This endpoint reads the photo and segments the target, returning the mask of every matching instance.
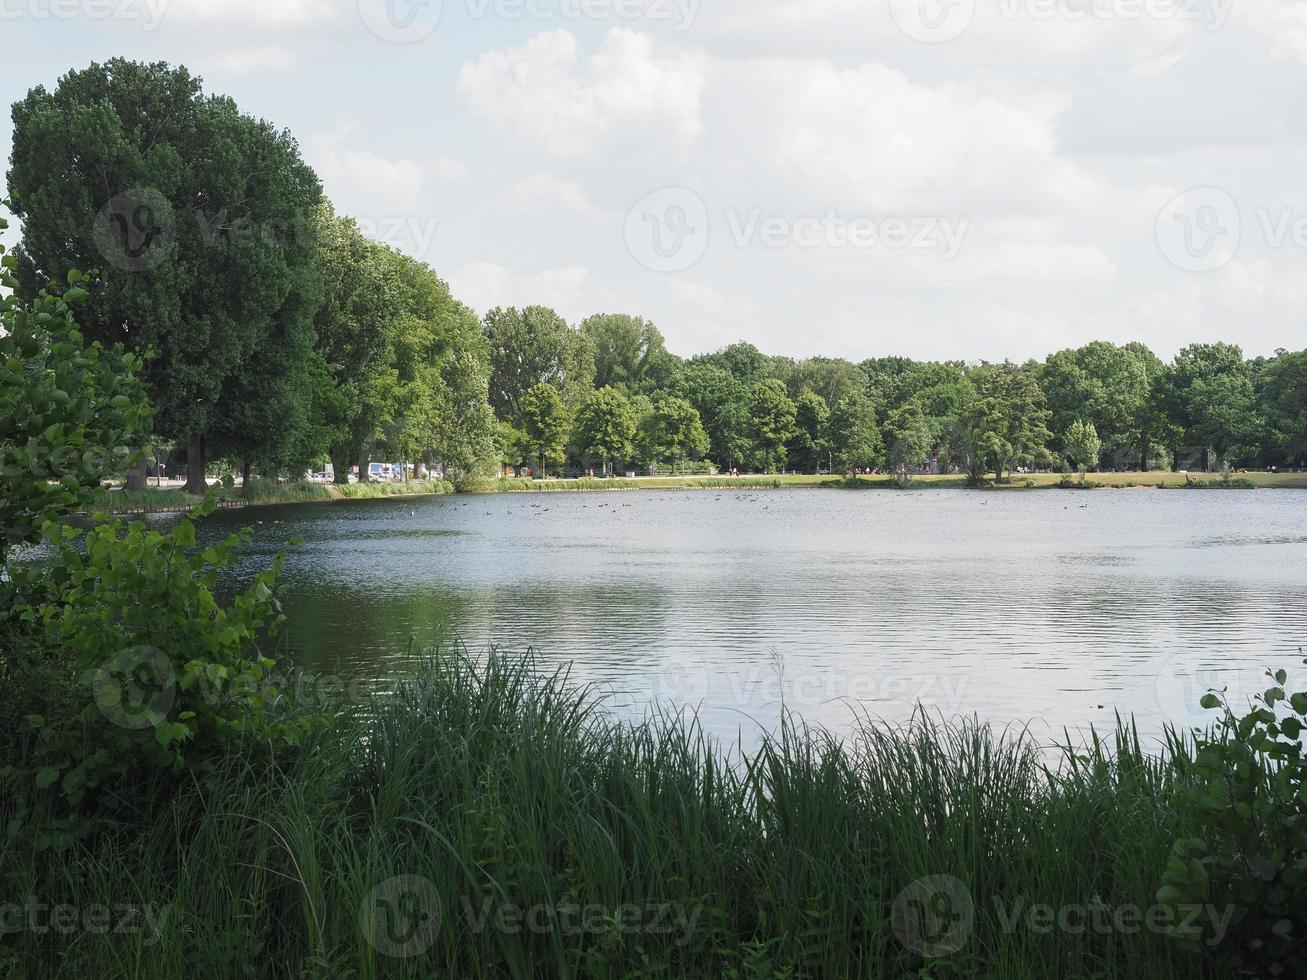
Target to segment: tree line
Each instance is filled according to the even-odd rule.
[[[52,92],[38,86],[13,107],[14,137],[6,193],[24,231],[13,262],[23,296],[89,268],[79,322],[88,339],[121,344],[140,355],[154,414],[153,441],[186,463],[188,490],[199,493],[214,459],[251,473],[300,473],[331,461],[338,482],[356,465],[363,480],[373,457],[438,466],[456,478],[527,466],[537,473],[634,468],[660,470],[919,470],[925,467],[1003,478],[1018,468],[1147,469],[1294,466],[1307,457],[1307,350],[1248,360],[1236,344],[1192,344],[1166,363],[1142,345],[1098,341],[1021,364],[769,357],[747,342],[686,359],[669,352],[657,327],[636,315],[600,313],[574,326],[548,307],[495,308],[479,319],[427,265],[366,237],[352,218],[336,214],[291,135],[213,95],[185,67],[114,60],[64,75]],[[143,485],[144,471],[137,468],[128,485]]]

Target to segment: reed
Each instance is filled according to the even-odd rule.
[[[339,719],[295,758],[270,767],[239,752],[141,808],[141,820],[73,850],[38,855],[0,843],[0,905],[28,900],[85,910],[103,905],[153,910],[137,932],[64,934],[21,927],[0,938],[0,976],[521,977],[1184,977],[1215,976],[1207,962],[1154,930],[1112,924],[1114,910],[1151,907],[1172,840],[1186,829],[1172,802],[1183,740],[1151,756],[1124,720],[1111,737],[1049,751],[1021,730],[997,731],[975,719],[946,720],[921,712],[900,728],[863,718],[842,739],[787,715],[773,737],[751,752],[714,743],[690,713],[653,710],[642,723],[617,723],[593,691],[573,687],[565,673],[542,673],[533,657],[433,653],[429,671],[390,694],[338,706]],[[1032,908],[1089,912],[1046,929]],[[18,804],[0,795],[0,827]],[[1092,909],[1107,909],[1107,929],[1094,926]]]

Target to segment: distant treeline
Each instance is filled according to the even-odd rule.
[[[227,98],[206,95],[186,68],[114,60],[65,75],[53,92],[39,86],[13,107],[13,152],[7,177],[10,208],[24,223],[15,257],[22,293],[65,282],[69,269],[93,270],[77,318],[90,337],[149,355],[148,384],[157,410],[154,451],[186,462],[192,491],[215,458],[250,473],[298,473],[331,460],[337,479],[373,458],[442,465],[455,480],[511,466],[545,470],[672,469],[922,469],[1004,475],[1018,468],[1141,469],[1289,466],[1307,457],[1307,350],[1250,360],[1233,344],[1192,344],[1167,364],[1142,345],[1095,342],[1023,364],[771,357],[746,342],[685,360],[669,352],[656,326],[636,316],[601,313],[573,326],[548,308],[493,309],[479,322],[428,266],[364,237],[355,221],[335,214],[290,134],[244,114]]]

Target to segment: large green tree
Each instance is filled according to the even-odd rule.
[[[650,418],[650,438],[656,459],[669,460],[678,466],[688,458],[699,458],[709,449],[709,440],[697,411],[687,400],[674,396],[665,396],[654,404]]]
[[[886,443],[887,463],[892,470],[904,473],[922,467],[934,444],[934,435],[919,402],[914,399],[890,412],[884,427],[884,439]]]
[[[827,429],[830,413],[827,401],[813,390],[805,388],[799,394],[795,401],[796,414],[795,421],[795,433],[790,442],[789,457],[799,468],[816,471],[820,466],[827,448]]]
[[[840,399],[832,409],[829,424],[829,439],[837,465],[854,472],[874,468],[880,464],[883,451],[883,441],[876,419],[875,405],[867,395],[857,392]]]
[[[1266,448],[1277,455],[1279,462],[1292,464],[1300,462],[1307,456],[1307,350],[1291,353],[1283,350],[1266,363],[1258,377],[1259,405],[1263,415],[1268,435]]]
[[[752,344],[745,342],[738,342],[711,354],[700,355],[692,359],[692,363],[707,364],[724,369],[736,379],[747,384],[751,384],[766,377],[770,360]]]
[[[749,450],[747,430],[747,387],[724,368],[704,361],[696,360],[678,366],[667,384],[667,390],[672,394],[683,398],[697,409],[710,441],[709,455],[720,465],[730,468],[745,458]]]
[[[1092,422],[1078,420],[1071,423],[1062,440],[1063,452],[1082,475],[1087,471],[1097,467],[1102,446],[1100,438]]]
[[[839,399],[855,392],[865,392],[867,387],[867,376],[858,366],[846,360],[836,358],[812,357],[799,362],[793,370],[790,381],[790,391],[797,400],[804,389],[811,390],[823,400],[828,408],[836,403]]]
[[[1179,351],[1168,373],[1161,397],[1166,410],[1182,433],[1191,457],[1196,457],[1202,470],[1210,470],[1213,456],[1218,466],[1227,463],[1232,455],[1255,444],[1260,427],[1251,370],[1239,346],[1219,342],[1210,344],[1192,344]]]
[[[623,463],[630,457],[637,426],[637,416],[629,398],[621,391],[611,386],[592,391],[584,400],[575,416],[573,438],[584,455],[601,463],[607,475],[613,463]]]
[[[969,375],[970,393],[960,419],[962,446],[967,458],[972,479],[978,480],[985,471],[992,470],[997,480],[1002,480],[1006,472],[1018,465],[1043,465],[1049,461],[1048,444],[1052,437],[1048,427],[1051,415],[1046,406],[1046,400],[1031,370],[1011,363],[996,364],[982,363]]]
[[[23,220],[23,241],[18,251],[21,293],[28,298],[46,280],[62,281],[70,269],[97,270],[81,321],[88,337],[153,354],[146,373],[159,433],[186,441],[189,491],[204,490],[206,435],[219,427],[226,406],[267,386],[236,383],[225,400],[224,388],[246,371],[281,371],[288,386],[295,387],[295,364],[265,365],[258,356],[281,329],[297,336],[316,296],[305,277],[313,262],[312,212],[320,198],[320,186],[289,134],[241,113],[231,99],[203,94],[201,82],[184,68],[116,59],[65,75],[52,92],[39,85],[13,107],[13,152],[7,177],[13,212]]]
[[[1065,350],[1049,355],[1039,371],[1038,381],[1047,398],[1053,432],[1066,434],[1076,422],[1091,423],[1101,440],[1101,451],[1114,459],[1113,468],[1136,458],[1143,439],[1140,425],[1151,390],[1153,356],[1141,345],[1118,346],[1105,341],[1095,341],[1076,349]],[[1093,469],[1098,467],[1099,461],[1076,460],[1078,464]]]
[[[765,472],[773,472],[778,461],[784,465],[784,445],[794,436],[797,410],[794,403],[789,397],[783,383],[775,379],[767,379],[755,383],[750,390],[747,410],[750,424],[750,434],[762,458],[762,466]]]
[[[543,382],[530,388],[523,397],[520,405],[526,449],[531,459],[539,461],[539,476],[545,476],[549,461],[560,462],[564,457],[570,422],[567,410],[556,388]]]
[[[317,352],[325,367],[328,384],[315,389],[315,410],[328,427],[327,451],[333,465],[335,483],[347,483],[350,466],[362,462],[360,480],[367,480],[365,453],[381,427],[392,420],[398,396],[398,372],[396,366],[400,285],[393,255],[382,246],[363,237],[353,219],[337,216],[325,207],[319,215],[318,271],[326,288],[315,318]]]
[[[582,321],[579,330],[587,339],[593,352],[595,369],[593,383],[596,388],[611,386],[621,387],[631,393],[651,393],[666,382],[676,365],[678,359],[667,351],[663,337],[654,324],[642,318],[625,314],[596,314]]]
[[[525,308],[494,308],[484,316],[483,329],[489,348],[491,404],[498,418],[520,428],[520,400],[535,384],[545,383],[555,386],[569,408],[575,408],[592,388],[595,374],[594,348],[588,337],[572,327],[554,311],[542,306],[529,306]]]

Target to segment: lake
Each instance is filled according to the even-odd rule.
[[[1307,641],[1307,490],[867,491],[807,490],[504,494],[356,501],[220,512],[203,524],[202,537],[253,524],[255,544],[230,581],[245,581],[294,535],[304,538],[286,568],[288,627],[278,646],[301,665],[379,689],[422,667],[420,647],[460,639],[473,650],[535,648],[546,666],[570,663],[575,680],[599,684],[616,712],[636,718],[655,704],[696,707],[705,728],[724,739],[755,742],[759,730],[774,727],[783,703],[809,721],[841,731],[857,711],[897,721],[921,703],[950,716],[971,713],[1000,724],[1029,722],[1043,741],[1133,712],[1144,734],[1156,735],[1166,719],[1188,725],[1205,719],[1196,702],[1207,687],[1228,685],[1239,698],[1260,687],[1265,666],[1302,667],[1297,650]]]

